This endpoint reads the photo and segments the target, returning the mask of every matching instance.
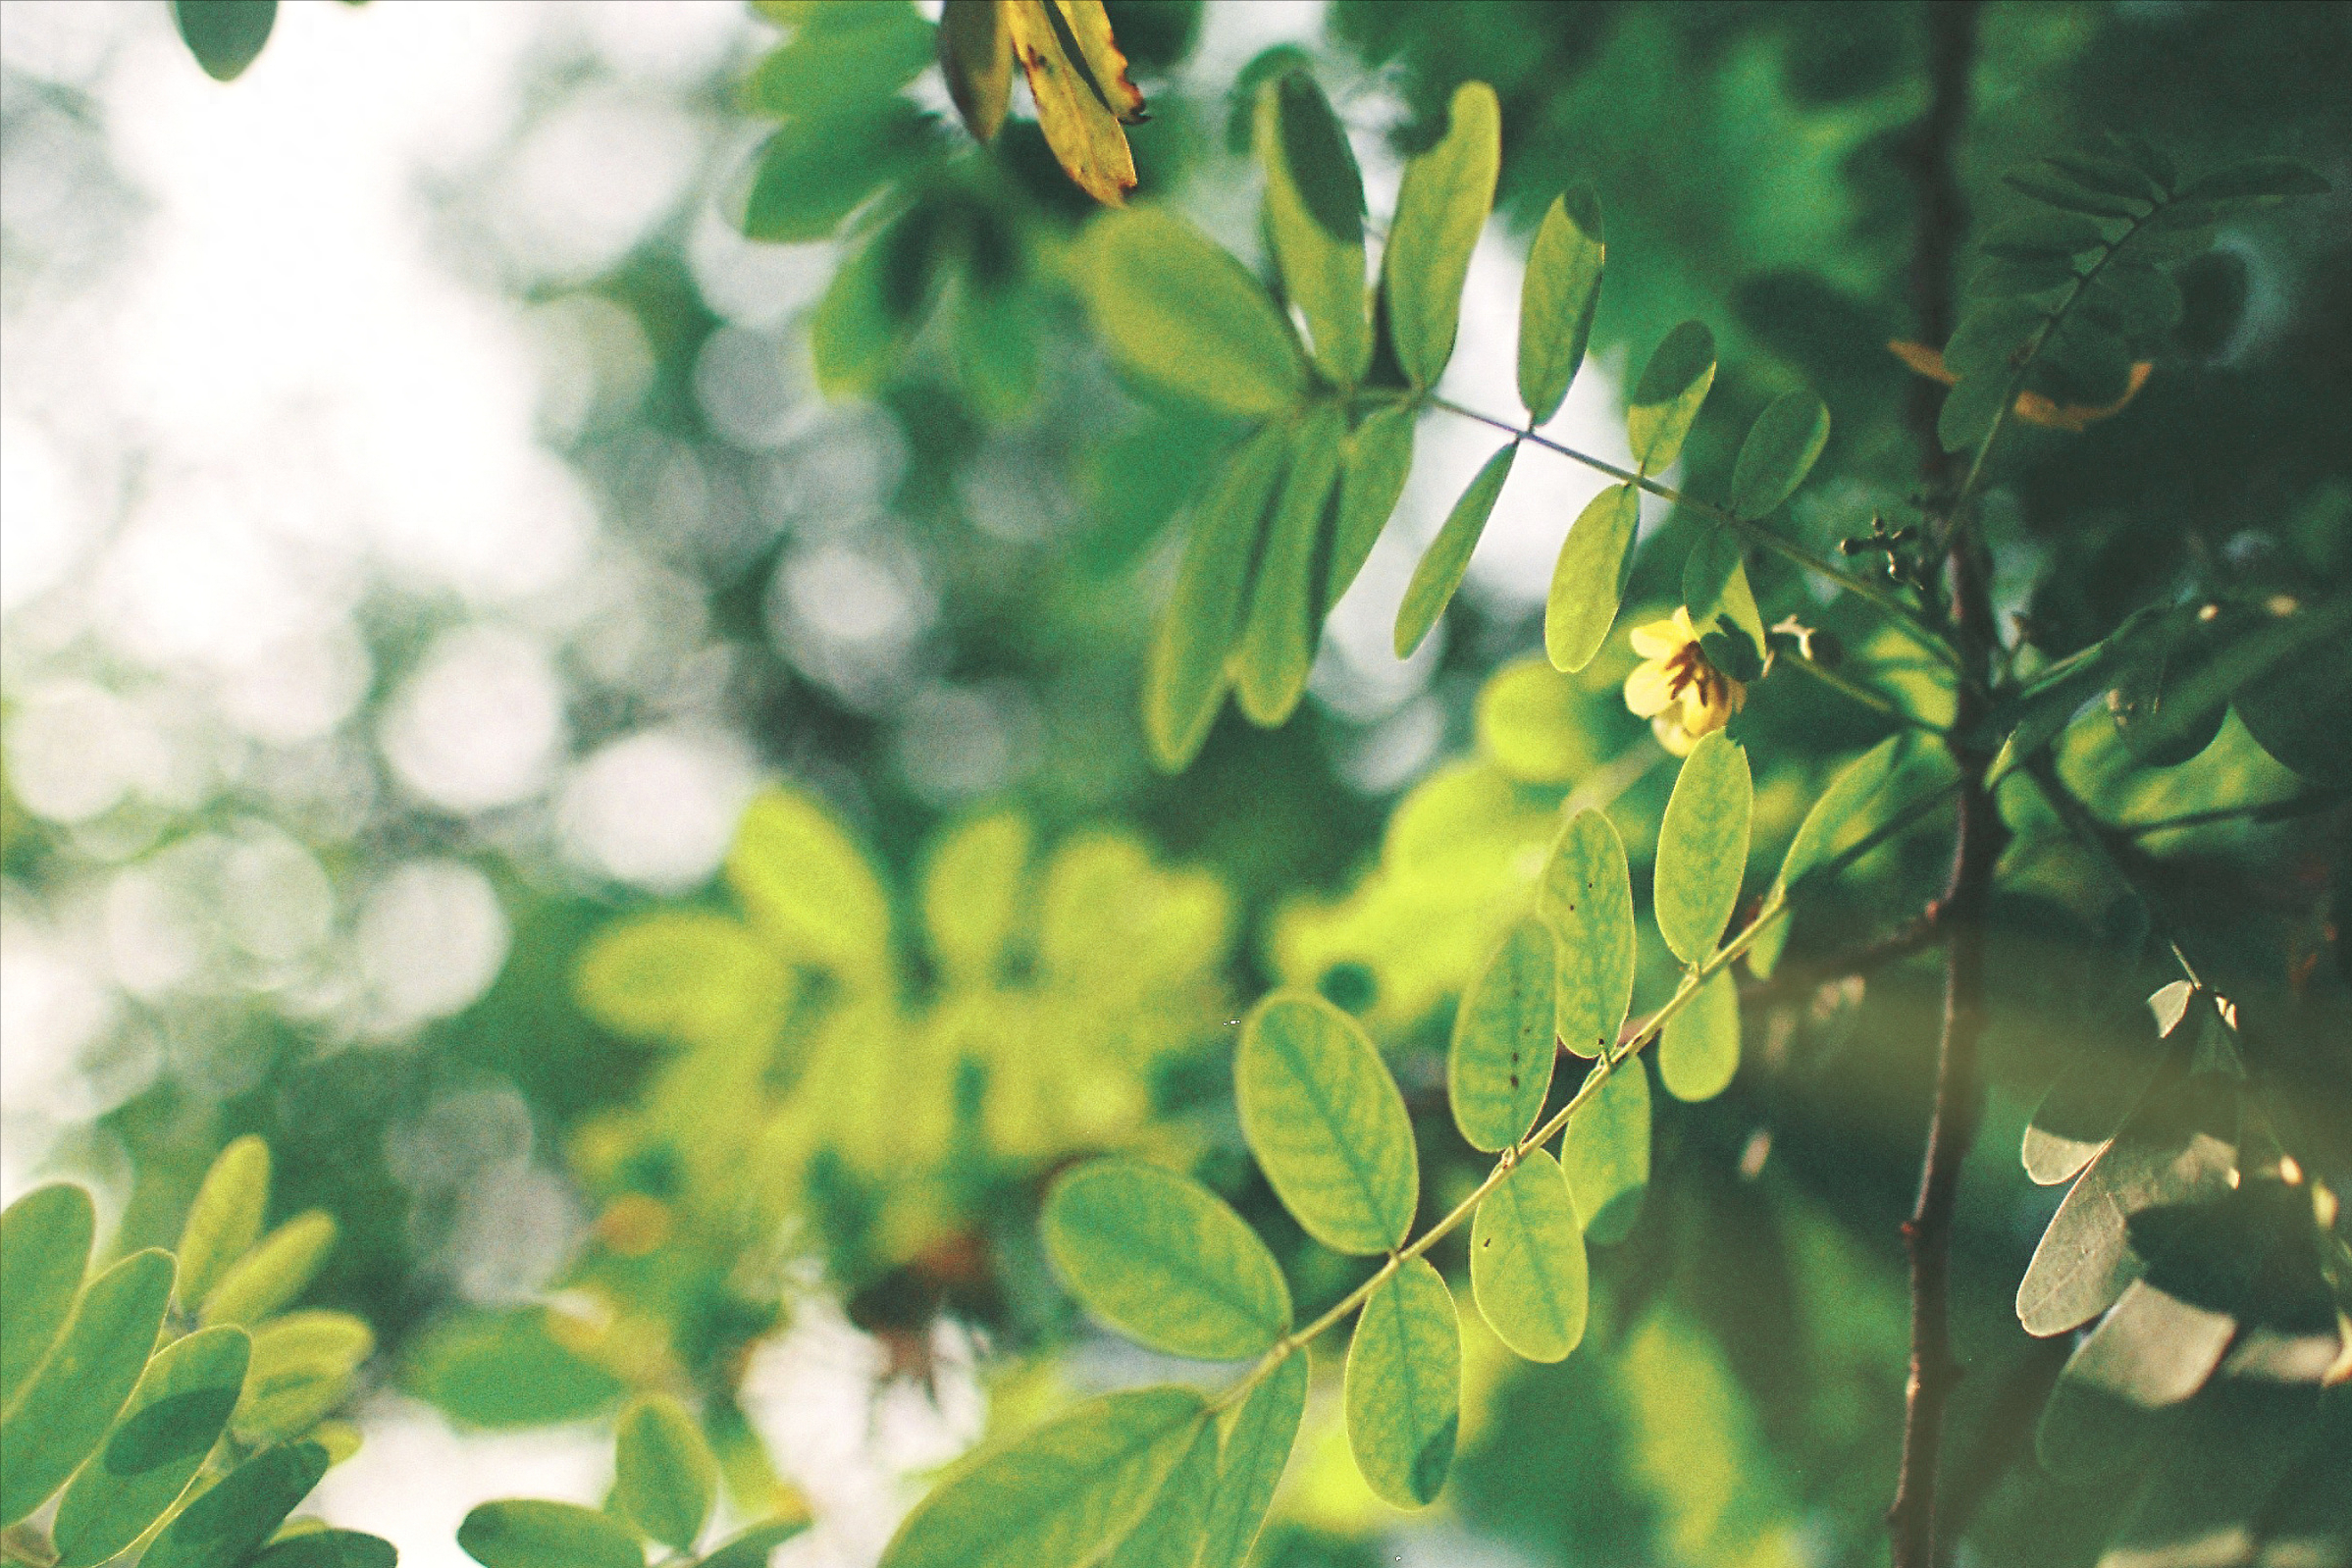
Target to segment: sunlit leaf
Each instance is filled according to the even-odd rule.
[[[1732,508],[1741,518],[1761,518],[1776,509],[1801,486],[1827,444],[1831,420],[1826,406],[1810,392],[1799,391],[1782,394],[1759,415],[1739,450],[1732,482]]]
[[[1494,453],[1472,480],[1416,567],[1398,610],[1393,641],[1397,657],[1407,657],[1419,647],[1450,601],[1463,577],[1512,467],[1518,444],[1515,441]]]
[[[1627,417],[1629,444],[1640,470],[1646,475],[1660,473],[1675,461],[1711,387],[1717,369],[1713,335],[1701,322],[1687,321],[1673,329],[1652,353],[1635,387]]]
[[[88,1568],[124,1552],[163,1516],[196,1473],[227,1427],[246,1375],[250,1343],[241,1328],[202,1329],[161,1349],[148,1364],[107,1438],[65,1490],[50,1532],[60,1568]]]
[[[1354,1254],[1384,1253],[1401,1243],[1410,1228],[1418,1196],[1418,1157],[1401,1093],[1377,1049],[1352,1018],[1311,993],[1279,992],[1262,1000],[1246,1019],[1235,1062],[1235,1089],[1243,1134],[1278,1196],[1310,1235],[1336,1251]]]
[[[1334,383],[1350,387],[1363,378],[1372,347],[1365,280],[1362,181],[1342,127],[1310,72],[1295,70],[1282,73],[1259,87],[1255,121],[1256,154],[1266,173],[1266,227],[1287,296],[1305,317],[1317,363]]]
[[[174,19],[183,39],[206,74],[224,83],[241,75],[261,53],[272,31],[277,11],[277,0],[173,0]]]
[[[1532,1128],[1548,1093],[1556,1052],[1554,1043],[1556,946],[1552,930],[1542,918],[1531,915],[1514,923],[1462,999],[1456,1015],[1448,1061],[1448,1097],[1457,1125],[1473,1148],[1493,1152],[1513,1145]]]
[[[169,1253],[152,1248],[130,1256],[90,1281],[45,1361],[21,1389],[0,1423],[0,1526],[17,1523],[44,1502],[100,1443],[136,1385],[153,1349],[172,1291],[174,1265]]]
[[[1032,850],[1032,833],[1025,819],[1013,812],[994,812],[957,825],[929,853],[920,896],[931,947],[945,973],[960,986],[988,984],[998,971],[1024,908],[1024,880]]]
[[[1904,737],[1893,736],[1875,746],[1843,767],[1806,812],[1786,853],[1777,879],[1783,889],[1797,889],[1818,867],[1861,838],[1873,821],[1869,810],[1900,766],[1908,747]]]
[[[1458,1436],[1460,1387],[1460,1331],[1454,1303],[1439,1274],[1425,1258],[1410,1258],[1372,1291],[1362,1306],[1347,1358],[1343,1400],[1350,1447],[1363,1478],[1377,1495],[1398,1507],[1419,1508],[1436,1499],[1450,1468]]]
[[[1216,1422],[1204,1421],[1186,1453],[1153,1498],[1137,1527],[1106,1557],[1103,1568],[1192,1568],[1207,1531],[1219,1471],[1220,1442]]]
[[[1562,193],[1550,206],[1532,244],[1523,285],[1518,345],[1518,384],[1522,400],[1536,426],[1547,422],[1557,411],[1582,363],[1590,338],[1605,261],[1605,245],[1600,207],[1591,187],[1579,184]]]
[[[1077,1568],[1136,1526],[1169,1475],[1189,1451],[1208,1411],[1198,1392],[1164,1386],[1101,1395],[961,1468],[909,1515],[882,1555],[881,1568]]]
[[[1281,1359],[1254,1387],[1229,1418],[1224,1437],[1220,1474],[1207,1522],[1199,1568],[1241,1568],[1255,1542],[1294,1443],[1302,1418],[1308,1386],[1308,1356],[1296,1351]]]
[[[1752,787],[1746,752],[1720,730],[1702,736],[1684,762],[1659,828],[1654,890],[1657,922],[1669,949],[1686,964],[1699,964],[1711,955],[1728,922],[1738,898],[1749,847]]]
[[[203,1323],[252,1325],[295,1299],[310,1284],[338,1239],[339,1228],[332,1215],[312,1209],[276,1228],[224,1274],[219,1284],[205,1297],[201,1314]]]
[[[1087,47],[1096,31],[1080,14],[1089,9],[1099,18],[1102,0],[1003,0],[1015,59],[1021,65],[1048,144],[1070,178],[1098,201],[1117,207],[1136,183],[1135,167],[1121,121],[1139,112],[1141,100],[1126,81],[1122,59],[1115,71],[1103,72]],[[1117,59],[1106,25],[1097,44]],[[1074,59],[1064,35],[1079,49]]]
[[[0,1212],[0,1409],[8,1408],[56,1341],[71,1317],[88,1263],[95,1221],[94,1207],[87,1190],[74,1183],[53,1183],[33,1189]]]
[[[1306,386],[1306,369],[1293,335],[1264,288],[1234,258],[1178,217],[1155,208],[1141,208],[1099,218],[1089,226],[1081,256],[1080,278],[1096,328],[1113,357],[1134,376],[1192,401],[1241,415],[1266,415],[1297,403]]]
[[[2021,1162],[2029,1178],[2047,1186],[2071,1179],[2106,1146],[2145,1091],[2156,1065],[2152,1056],[2085,1051],[2066,1065],[2037,1107],[2021,1141]]]
[[[249,1251],[259,1238],[266,1216],[271,1180],[271,1156],[267,1143],[251,1134],[232,1141],[216,1158],[191,1204],[179,1245],[178,1302],[185,1310],[201,1302],[231,1265]]]
[[[1324,403],[1314,408],[1295,430],[1289,463],[1272,514],[1234,663],[1234,691],[1243,712],[1259,725],[1272,726],[1285,721],[1303,695],[1314,654],[1317,631],[1315,567],[1323,545],[1327,503],[1338,481],[1346,432],[1344,414],[1335,403]]]
[[[1265,1243],[1222,1199],[1186,1177],[1130,1160],[1101,1159],[1077,1168],[1057,1180],[1045,1206],[1042,1228],[1048,1251],[1068,1286],[1096,1316],[1153,1349],[1196,1359],[1238,1359],[1262,1353],[1291,1325],[1288,1287]]]
[[[1499,166],[1500,119],[1498,100],[1489,85],[1471,80],[1454,91],[1445,136],[1406,166],[1383,262],[1385,318],[1397,361],[1415,387],[1434,387],[1451,356],[1457,329],[1460,299],[1472,254],[1490,210]]]
[[[1122,124],[1135,124],[1144,118],[1144,97],[1129,78],[1126,58],[1115,42],[1105,0],[1053,0],[1056,20],[1066,31],[1065,46],[1075,44],[1075,59],[1088,79],[1089,86]]]
[[[750,1528],[730,1538],[701,1560],[700,1568],[767,1568],[776,1547],[808,1531],[812,1521],[802,1518],[770,1521]]]
[[[1686,1006],[1667,1019],[1658,1042],[1657,1063],[1661,1081],[1670,1094],[1688,1103],[1709,1100],[1730,1085],[1740,1062],[1741,1032],[1737,982],[1728,967],[1707,980]]]
[[[1193,508],[1184,558],[1149,656],[1144,693],[1144,724],[1157,763],[1172,772],[1187,764],[1205,740],[1228,685],[1228,655],[1240,635],[1252,560],[1287,453],[1287,432],[1270,426],[1253,437],[1228,462]]]
[[[1330,570],[1321,601],[1326,615],[1356,578],[1397,503],[1410,474],[1418,410],[1410,404],[1382,407],[1366,417],[1349,438],[1339,492],[1338,513]]]
[[[662,1393],[642,1396],[623,1413],[617,1426],[615,1494],[622,1512],[652,1539],[680,1550],[691,1549],[708,1520],[716,1498],[717,1463],[697,1422],[677,1401]]]
[[[1480,1205],[1473,1223],[1470,1257],[1473,1293],[1483,1316],[1505,1345],[1525,1358],[1542,1363],[1563,1360],[1583,1338],[1589,1304],[1589,1277],[1584,1235],[1566,1177],[1549,1153],[1531,1149]]]
[[[1743,634],[1749,646],[1747,669],[1713,657],[1713,644],[1709,644],[1710,660],[1736,680],[1751,681],[1760,676],[1760,660],[1765,642],[1765,629],[1746,572],[1745,554],[1740,536],[1729,528],[1719,527],[1707,530],[1694,546],[1686,559],[1683,586],[1684,605],[1703,641],[1720,635],[1726,626]]]
[[[1628,483],[1599,492],[1579,513],[1563,544],[1547,593],[1543,629],[1546,654],[1555,668],[1568,672],[1582,671],[1604,645],[1618,612],[1630,575],[1633,548],[1639,529],[1639,491]]]
[[[1626,1236],[1638,1219],[1650,1175],[1652,1106],[1646,1071],[1638,1057],[1611,1071],[1593,1094],[1571,1117],[1562,1142],[1561,1166],[1589,1242],[1608,1246]]]
[[[757,797],[746,810],[725,862],[727,880],[761,932],[789,958],[825,965],[853,983],[874,982],[889,971],[891,917],[887,897],[866,856],[828,810],[810,794],[776,786]]]
[[[522,1499],[486,1502],[470,1510],[456,1534],[457,1544],[485,1568],[644,1568],[644,1553],[636,1537],[613,1517],[596,1510],[564,1502]]]
[[[254,1331],[250,1368],[232,1427],[244,1441],[264,1441],[301,1436],[348,1397],[353,1374],[375,1349],[375,1334],[366,1321],[345,1313],[313,1309],[271,1318]]]
[[[2051,1473],[2071,1481],[2112,1474],[2139,1456],[2154,1432],[2157,1413],[2196,1394],[2221,1361],[2239,1326],[2228,1315],[2193,1306],[2141,1280],[2132,1282],[2096,1328],[2073,1349],[2044,1409],[2036,1433],[2036,1455]]]
[[[1636,962],[1636,932],[1628,862],[1623,843],[1611,821],[1597,810],[1586,809],[1564,824],[1546,860],[1539,894],[1539,910],[1559,935],[1555,1028],[1560,1043],[1581,1057],[1598,1057],[1614,1047],[1630,1006]]]
[[[746,79],[739,95],[742,107],[753,114],[783,120],[832,120],[868,111],[876,100],[888,100],[947,49],[915,9],[902,0],[861,0],[858,4],[823,7],[795,30],[789,41],[768,53]]]
[[[181,1511],[146,1549],[141,1568],[238,1568],[265,1542],[324,1476],[330,1464],[327,1450],[315,1441],[268,1448],[242,1463]]]
[[[1013,55],[1010,29],[998,0],[945,0],[939,21],[937,41],[943,76],[953,101],[969,133],[982,142],[993,140],[1003,123],[1009,102]]]

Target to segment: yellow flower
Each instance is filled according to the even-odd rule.
[[[1687,609],[1679,606],[1671,617],[1632,629],[1631,644],[1645,658],[1625,683],[1625,700],[1631,712],[1650,719],[1658,742],[1676,756],[1687,756],[1699,737],[1721,728],[1745,706],[1745,686],[1715,668],[1704,655]]]

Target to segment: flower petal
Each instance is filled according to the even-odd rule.
[[[1654,659],[1670,658],[1692,640],[1673,617],[1632,628],[1630,640],[1635,651],[1646,658]]]
[[[1662,662],[1653,660],[1639,665],[1625,683],[1625,700],[1629,710],[1638,716],[1650,717],[1667,709],[1674,700],[1670,669]]]

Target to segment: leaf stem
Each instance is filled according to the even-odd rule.
[[[1956,658],[1942,633],[1922,617],[1915,606],[1891,590],[1822,558],[1753,521],[1740,517],[1730,509],[1699,498],[1495,416],[1433,395],[1429,405],[1506,433],[1673,503],[1699,511],[1756,546],[1834,582],[1890,614],[1918,635],[1920,642],[1950,665]]]

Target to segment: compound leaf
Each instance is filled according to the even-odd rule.
[[[1243,1133],[1277,1194],[1311,1236],[1336,1251],[1358,1255],[1385,1252],[1401,1243],[1410,1228],[1418,1196],[1417,1153],[1403,1098],[1378,1051],[1353,1019],[1318,995],[1280,991],[1262,1000],[1246,1019],[1235,1065],[1235,1088]]]

